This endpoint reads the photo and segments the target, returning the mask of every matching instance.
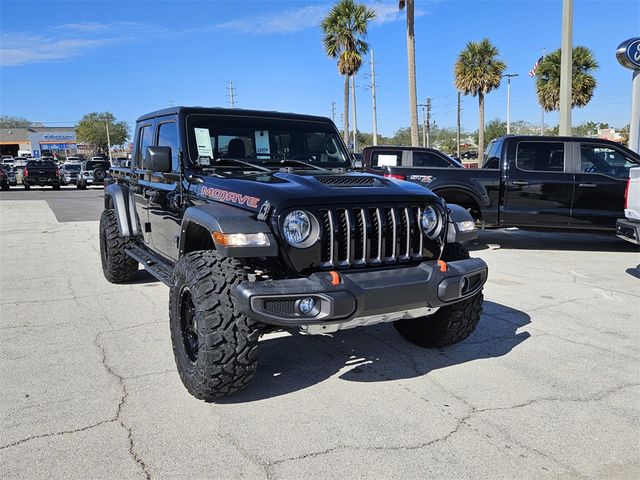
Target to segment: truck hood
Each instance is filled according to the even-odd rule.
[[[365,203],[380,204],[390,202],[404,203],[441,202],[440,198],[423,186],[408,182],[389,179],[375,175],[355,173],[316,172],[294,173],[277,172],[271,173],[267,173],[236,178],[222,178],[211,176],[202,177],[203,183],[190,185],[190,190],[203,200],[225,203],[251,211],[257,211],[267,202],[278,211],[293,207],[359,204]]]

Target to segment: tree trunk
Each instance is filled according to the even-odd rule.
[[[418,125],[417,99],[416,76],[415,53],[414,18],[414,0],[406,0],[407,29],[407,44],[408,66],[409,97],[411,121],[411,142],[412,146],[419,146]]]
[[[482,156],[484,152],[484,130],[485,126],[484,117],[484,93],[479,92],[478,96],[479,102],[479,119],[478,142],[478,159],[481,164],[482,161]]]
[[[349,76],[344,74],[344,102],[343,125],[343,139],[346,145],[349,145]]]

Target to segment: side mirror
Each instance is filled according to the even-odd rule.
[[[143,165],[144,169],[154,172],[158,172],[162,173],[171,172],[172,168],[172,155],[170,147],[162,146],[151,146],[146,148]]]

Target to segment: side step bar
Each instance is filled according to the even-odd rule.
[[[173,271],[173,267],[170,265],[163,259],[142,247],[134,246],[133,247],[125,249],[126,254],[140,263],[149,273],[167,286],[171,286]]]

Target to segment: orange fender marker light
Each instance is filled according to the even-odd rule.
[[[337,272],[333,271],[328,272],[331,276],[331,284],[334,285],[339,285],[340,283],[340,277]]]
[[[447,266],[446,262],[442,260],[438,260],[437,262],[439,267],[439,270],[442,272],[446,272],[447,270]]]

